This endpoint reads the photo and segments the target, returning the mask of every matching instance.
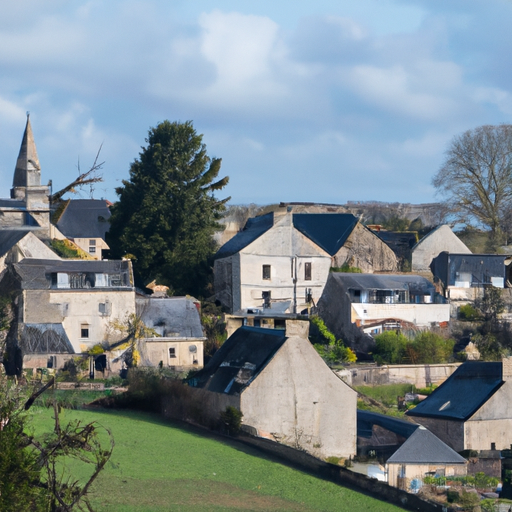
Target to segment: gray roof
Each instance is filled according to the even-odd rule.
[[[353,214],[329,213],[308,214],[306,213],[293,214],[293,224],[295,228],[314,242],[333,257],[344,244],[358,222],[358,220]]]
[[[4,255],[21,240],[31,231],[25,230],[15,230],[7,229],[5,230],[0,230],[0,256]]]
[[[137,311],[145,325],[156,330],[161,336],[168,337],[181,337],[200,338],[204,337],[199,312],[193,299],[189,297],[143,298],[136,297]]]
[[[44,259],[26,258],[18,263],[13,264],[15,270],[21,280],[23,289],[48,289],[52,286],[50,276],[54,273],[76,273],[81,274],[85,273],[96,274],[120,274],[125,276],[125,284],[121,287],[130,287],[131,270],[130,261],[126,260],[52,260]]]
[[[421,294],[421,293],[428,294],[436,290],[434,285],[424,277],[413,275],[370,274],[352,273],[343,273],[333,272],[329,274],[329,278],[340,282],[345,289],[376,290],[408,290],[411,292]]]
[[[410,416],[427,417],[449,419],[464,421],[471,417],[503,384],[502,375],[502,362],[481,362],[471,361],[463,364],[440,386],[428,397],[406,413]]]
[[[57,227],[66,237],[73,238],[100,238],[105,239],[105,233],[109,230],[110,226],[109,220],[111,213],[106,200],[84,199],[70,200],[57,223]]]
[[[237,253],[258,238],[272,227],[274,222],[274,215],[272,212],[265,215],[252,218],[248,220],[243,230],[238,233],[218,250],[215,256],[216,259],[230,256]]]
[[[420,425],[408,421],[397,418],[363,410],[357,410],[357,435],[360,437],[371,438],[373,431],[373,426],[375,425],[379,426],[400,436],[407,438],[412,435],[419,426]]]
[[[387,460],[387,463],[410,464],[465,464],[467,461],[460,455],[424,427],[421,426],[416,429],[397,451]]]
[[[13,199],[3,198],[1,199],[0,200],[0,208],[5,209],[26,210],[26,204],[24,201],[17,199]]]
[[[224,343],[205,367],[189,381],[189,385],[206,389],[214,392],[232,394],[238,394],[254,380],[260,372],[264,368],[286,341],[285,331],[265,328],[249,327],[245,326],[240,328],[229,338]]]
[[[44,354],[67,353],[74,353],[72,345],[61,323],[41,323],[39,324],[25,324],[20,339],[20,346],[24,354]]]

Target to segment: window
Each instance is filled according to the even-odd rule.
[[[89,241],[89,245],[92,246],[96,246],[96,240],[94,239],[90,239]]]
[[[94,246],[89,246],[89,253],[92,254],[96,253],[96,247]]]
[[[311,262],[306,262],[304,266],[304,272],[305,270],[304,279],[306,280],[310,280],[312,279],[311,266],[312,266]]]
[[[98,308],[99,312],[102,316],[106,316],[110,315],[111,311],[111,303],[108,301],[104,302],[106,303],[99,303]]]
[[[81,338],[86,339],[90,338],[89,337],[89,325],[87,324],[81,324]]]
[[[169,357],[172,358],[176,358],[176,351],[175,347],[170,347],[169,350]]]
[[[263,306],[265,308],[270,308],[271,306],[271,291],[264,291],[262,292]]]
[[[271,265],[263,265],[262,268],[262,276],[263,280],[270,280],[271,278]]]

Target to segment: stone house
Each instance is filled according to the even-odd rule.
[[[5,229],[0,231],[0,276],[6,269],[8,264],[18,262],[25,258],[33,258],[59,260],[62,259],[30,231],[24,230]]]
[[[215,257],[214,272],[216,298],[232,312],[254,308],[270,308],[279,313],[299,313],[308,310],[320,298],[331,267],[341,267],[347,265],[360,268],[366,272],[394,271],[397,267],[397,261],[394,253],[376,234],[358,222],[357,218],[351,214],[329,213],[294,213],[293,209],[285,213],[271,213],[250,219],[244,229],[220,248]]]
[[[505,256],[493,254],[475,254],[442,252],[432,260],[431,269],[435,282],[440,285],[445,297],[453,301],[472,301],[482,296],[485,286],[493,286],[499,288],[504,288],[505,280]]]
[[[146,327],[154,331],[154,336],[145,338],[140,342],[141,366],[160,366],[179,371],[202,368],[204,360],[204,345],[205,339],[201,323],[200,312],[200,303],[192,297],[157,297],[137,295],[136,300],[137,314],[141,319]]]
[[[500,362],[484,362],[470,361],[463,364],[438,388],[426,399],[406,414],[427,428],[457,452],[464,450],[499,450],[509,448],[512,443],[512,358],[507,358]]]
[[[286,320],[286,330],[269,329],[253,327],[241,327],[223,344],[203,370],[189,380],[189,385],[208,392],[208,403],[203,402],[212,416],[217,417],[228,406],[237,407],[243,414],[243,428],[254,435],[271,439],[306,451],[323,459],[329,456],[350,457],[356,454],[356,411],[357,393],[333,373],[320,357],[308,339],[309,322]]]
[[[470,249],[459,239],[448,225],[441,225],[431,231],[420,240],[412,249],[412,272],[429,272],[432,260],[438,256],[441,252],[445,252],[461,254],[471,254]]]
[[[468,461],[424,427],[414,423],[368,411],[358,410],[357,417],[358,455],[366,455],[371,454],[385,464],[385,473],[389,485],[409,491],[417,491],[421,485],[422,480],[427,476],[463,476],[467,474]]]
[[[3,290],[11,290],[16,296],[15,318],[7,338],[7,343],[21,348],[26,367],[46,367],[51,356],[57,358],[50,363],[53,367],[61,366],[62,361],[74,354],[82,354],[94,346],[106,341],[111,322],[116,319],[123,320],[129,315],[135,313],[135,292],[130,261],[58,260],[26,258],[19,262],[11,264],[1,283]]]
[[[103,199],[99,200],[91,199],[78,199],[72,200],[62,201],[63,207],[58,219],[53,219],[58,229],[64,236],[73,241],[76,245],[96,259],[102,259],[102,252],[110,249],[105,240],[105,236],[110,227],[109,220],[111,215],[109,207],[110,203]]]
[[[387,275],[331,272],[318,305],[318,312],[328,327],[337,337],[342,339],[358,352],[366,352],[373,342],[371,337],[389,329],[414,330],[429,328],[433,325],[445,325],[450,319],[450,306],[443,297],[437,293],[432,283],[421,276],[409,275]]]

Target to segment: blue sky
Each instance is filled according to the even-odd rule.
[[[436,199],[430,180],[443,161],[444,152],[453,136],[479,125],[509,123],[512,113],[511,0],[375,0],[257,1],[75,0],[19,0],[4,4],[0,21],[0,196],[8,197],[26,115],[29,110],[45,182],[51,178],[56,189],[69,183],[77,173],[78,160],[83,171],[90,166],[101,143],[104,183],[96,185],[92,196],[116,200],[114,189],[128,176],[130,163],[137,157],[149,128],[164,120],[193,121],[211,156],[223,158],[222,171],[231,181],[220,196],[232,196],[231,204],[299,201],[342,203],[352,199],[425,203]],[[80,197],[90,197],[90,191],[84,191]]]

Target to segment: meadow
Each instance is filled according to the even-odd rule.
[[[286,511],[309,512],[317,511],[388,512],[403,510],[397,507],[315,477],[265,457],[251,448],[226,440],[219,440],[205,432],[167,422],[155,415],[127,411],[75,410],[63,409],[61,415],[62,424],[76,418],[83,422],[96,421],[111,430],[115,440],[115,448],[111,459],[92,487],[91,500],[97,512],[212,511]],[[32,424],[37,435],[53,427],[53,410],[35,406],[31,411]],[[71,463],[69,469],[78,477],[82,469]]]

